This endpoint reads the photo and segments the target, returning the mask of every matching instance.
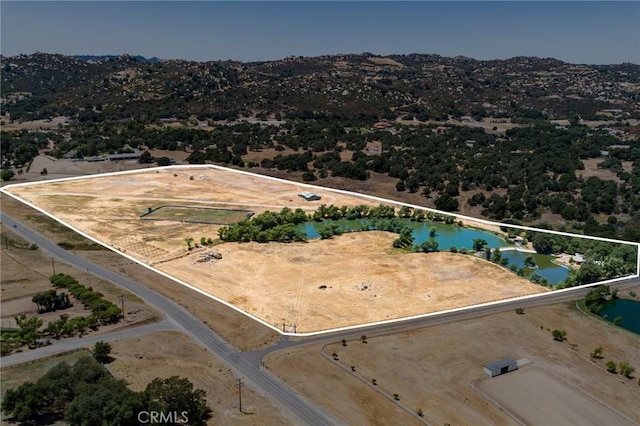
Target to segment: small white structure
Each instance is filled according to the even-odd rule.
[[[504,359],[487,364],[484,367],[484,371],[489,377],[493,377],[513,371],[518,369],[517,361],[511,358],[504,358]]]
[[[573,262],[580,264],[584,262],[584,258],[582,254],[576,253],[572,257]]]
[[[320,196],[312,192],[306,191],[303,192],[298,195],[303,198],[307,201],[314,201],[319,200],[322,198]]]

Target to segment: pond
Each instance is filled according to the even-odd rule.
[[[526,268],[525,276],[529,277],[534,273],[547,280],[549,284],[556,285],[566,280],[569,274],[569,270],[568,268],[552,263],[553,256],[535,253],[530,253],[514,250],[502,251],[502,257],[509,259],[509,265],[514,264],[520,268],[525,266],[525,258],[532,255],[538,268]]]
[[[616,317],[620,317],[621,319],[617,325],[635,333],[640,335],[640,301],[624,299],[616,299],[605,302],[599,315],[608,321],[613,323]]]
[[[448,250],[453,246],[459,249],[464,248],[471,250],[473,247],[473,240],[480,238],[486,240],[489,247],[504,247],[509,244],[501,237],[490,232],[472,228],[463,227],[436,222],[413,222],[406,219],[406,225],[412,228],[412,236],[415,238],[413,245],[419,245],[430,239],[437,241],[439,250]],[[338,225],[343,232],[354,231],[360,231],[370,229],[370,225],[371,221],[367,219],[359,220],[340,220],[321,222],[307,222],[301,225],[301,229],[305,232],[309,239],[313,239],[321,237],[318,230],[330,223]],[[436,235],[432,239],[430,236],[431,228],[436,228]]]

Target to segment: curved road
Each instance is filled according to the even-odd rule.
[[[320,425],[333,424],[337,422],[311,402],[305,399],[294,390],[261,368],[259,364],[242,356],[237,350],[229,345],[218,335],[182,307],[158,293],[123,275],[95,264],[85,259],[63,249],[40,234],[4,213],[0,211],[0,220],[7,226],[27,240],[36,243],[41,248],[63,261],[83,269],[99,277],[112,282],[138,296],[165,314],[168,321],[219,357],[248,382],[260,389],[269,397],[296,416],[299,420],[298,424]]]

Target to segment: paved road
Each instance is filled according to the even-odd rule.
[[[253,360],[242,357],[240,352],[228,344],[218,335],[182,307],[158,293],[123,275],[102,267],[63,249],[46,238],[3,212],[0,212],[0,219],[7,226],[27,240],[35,243],[42,249],[47,251],[57,258],[113,283],[135,294],[165,314],[168,321],[215,354],[231,367],[238,375],[243,377],[248,384],[252,384],[299,419],[298,424],[318,425],[335,424],[335,420],[310,401],[305,399],[294,390],[260,367],[259,363],[251,362]]]
[[[52,345],[39,348],[36,350],[26,350],[22,352],[5,356],[0,359],[0,365],[4,367],[25,362],[33,361],[48,356],[93,345],[99,341],[103,341],[107,342],[122,339],[139,336],[158,331],[173,330],[177,329],[174,325],[164,318],[163,320],[149,324],[127,328],[123,330],[106,333],[102,335],[91,335],[80,338],[66,338],[59,340],[51,339]]]

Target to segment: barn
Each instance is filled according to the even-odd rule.
[[[493,377],[510,372],[518,369],[517,363],[515,359],[509,358],[504,358],[504,359],[487,364],[483,367],[485,372],[489,377]]]

